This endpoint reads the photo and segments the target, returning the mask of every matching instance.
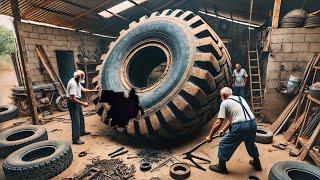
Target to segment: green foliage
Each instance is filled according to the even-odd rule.
[[[0,26],[0,55],[4,55],[11,54],[14,50],[14,36],[13,32],[9,30],[5,27],[4,26]]]

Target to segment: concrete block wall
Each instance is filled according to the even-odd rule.
[[[307,64],[312,58],[315,52],[320,52],[320,28],[280,28],[278,29],[273,29],[270,35],[271,41],[270,48],[271,50],[268,59],[266,81],[265,98],[264,111],[267,117],[268,121],[274,122],[291,99],[286,96],[279,93],[276,89],[279,85],[278,80],[283,81],[287,81],[290,75],[302,77],[305,68]]]
[[[25,43],[25,47],[23,47],[23,50],[26,55],[28,59],[27,67],[31,76],[31,78],[34,84],[42,83],[48,80],[48,76],[47,76],[45,71],[41,71],[40,66],[41,63],[36,54],[35,49],[37,44],[43,46],[46,52],[50,62],[58,74],[57,60],[55,50],[69,51],[73,51],[75,64],[78,61],[77,56],[79,47],[83,48],[89,52],[94,52],[100,39],[104,39],[104,38],[86,33],[69,30],[38,25],[26,23],[22,23],[20,27],[20,31],[22,39]]]

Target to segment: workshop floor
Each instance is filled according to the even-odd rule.
[[[91,161],[90,159],[98,156],[102,159],[107,158],[107,154],[111,152],[120,146],[125,146],[130,152],[119,157],[127,164],[134,164],[136,168],[135,178],[139,180],[147,180],[153,177],[158,177],[162,179],[171,179],[169,173],[169,168],[171,164],[169,164],[158,171],[152,173],[148,172],[141,172],[139,169],[139,159],[125,159],[130,155],[135,155],[141,143],[135,142],[129,137],[106,127],[106,125],[102,123],[97,115],[93,115],[85,117],[86,127],[87,131],[93,132],[91,136],[86,136],[81,139],[86,143],[83,145],[72,145],[72,149],[74,154],[74,159],[72,165],[66,170],[54,179],[61,179],[73,177],[76,173],[80,173]],[[269,144],[257,144],[260,153],[263,170],[262,172],[256,172],[248,163],[250,158],[247,153],[244,144],[241,144],[227,165],[229,171],[229,175],[221,175],[208,170],[208,164],[202,164],[208,171],[204,171],[191,167],[191,175],[189,179],[243,179],[247,179],[249,175],[254,175],[262,179],[267,179],[269,170],[273,164],[279,161],[290,160],[296,160],[288,155],[288,150],[282,150],[276,149]],[[53,121],[43,125],[47,129],[50,140],[62,140],[71,143],[71,125],[69,120],[65,120],[63,121]],[[182,153],[187,151],[192,147],[203,140],[211,128],[212,122],[209,122],[197,136],[191,137],[189,141],[184,140],[174,147],[172,146],[173,156],[179,160],[182,160]],[[210,159],[213,163],[217,163],[217,153],[219,138],[210,143],[205,145],[195,152],[199,156]],[[10,127],[15,123],[18,124],[25,121],[25,119],[17,119],[0,124],[0,132]],[[274,143],[284,142],[282,135],[274,137]],[[88,155],[81,158],[78,157],[78,153],[82,151],[87,151]],[[2,168],[0,169],[0,179],[4,179]],[[69,118],[69,115],[65,113],[60,113],[65,115],[60,117]],[[4,160],[0,160],[0,164],[2,164]],[[60,114],[55,112],[55,116]]]

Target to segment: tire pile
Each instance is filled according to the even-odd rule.
[[[287,13],[282,19],[280,23],[280,26],[283,28],[295,28],[302,27],[304,26],[307,15],[307,12],[304,10],[300,9],[296,9]]]
[[[320,27],[320,15],[318,14],[314,14],[316,15],[308,15],[308,17],[306,19],[304,27],[309,28],[316,27]]]
[[[0,158],[6,158],[3,164],[3,169],[6,179],[10,180],[23,179],[49,179],[58,175],[70,166],[73,160],[73,156],[71,146],[67,143],[59,141],[52,141],[48,140],[48,135],[45,127],[29,125],[31,126],[22,126],[9,129],[0,133]]]

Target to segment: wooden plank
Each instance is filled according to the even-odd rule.
[[[283,122],[288,116],[291,112],[294,107],[297,103],[299,98],[299,95],[297,95],[288,105],[273,124],[272,125],[270,128],[270,129],[273,133],[277,131],[277,130],[281,125]]]
[[[66,93],[66,90],[61,79],[60,78],[54,70],[54,69],[48,59],[45,52],[44,51],[43,47],[39,45],[36,45],[36,53],[42,63],[49,75],[53,82],[57,82],[59,83],[59,87],[57,87],[57,89],[59,93],[59,95],[62,95]]]
[[[29,10],[25,12],[21,15],[24,17],[28,17],[34,13],[38,10],[38,8],[32,7],[28,9]],[[39,6],[43,7],[48,6],[54,2],[56,1],[54,0],[46,0],[42,2]]]
[[[272,28],[278,28],[280,15],[281,4],[281,0],[275,0],[274,3],[273,15],[272,22]]]
[[[25,81],[25,85],[27,93],[28,102],[31,110],[30,114],[32,118],[32,124],[34,125],[38,125],[39,123],[39,119],[37,109],[37,104],[35,98],[35,94],[33,90],[32,81],[27,72],[26,61],[27,61],[27,57],[26,57],[22,47],[25,47],[24,41],[21,40],[20,31],[19,33],[19,28],[21,21],[19,6],[19,4],[18,0],[11,0],[11,6],[14,20],[13,21],[14,29],[15,31],[18,48],[21,60],[22,70],[24,75]]]
[[[306,114],[304,112],[296,121],[292,123],[284,134],[284,137],[286,141],[290,141],[292,137],[298,130],[302,123],[304,115]]]
[[[320,167],[320,157],[319,153],[315,152],[314,150],[310,150],[309,153],[309,155],[313,160],[318,167]]]

